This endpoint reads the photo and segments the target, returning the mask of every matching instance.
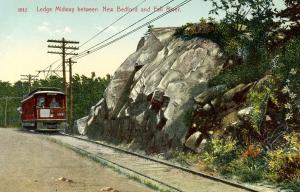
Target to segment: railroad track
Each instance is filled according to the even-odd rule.
[[[220,191],[224,192],[229,191],[247,191],[256,192],[257,190],[247,186],[203,173],[162,160],[143,155],[101,142],[88,139],[84,137],[71,135],[63,133],[59,135],[50,135],[50,138],[54,139],[62,143],[71,146],[71,148],[94,159],[99,159],[122,169],[128,170],[136,175],[140,176],[163,186],[170,191],[183,192],[198,192],[207,191],[211,192],[216,191]]]

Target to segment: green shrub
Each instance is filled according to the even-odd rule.
[[[221,25],[210,18],[207,20],[202,18],[198,23],[188,23],[182,26],[177,28],[174,35],[179,38],[188,39],[194,38],[197,37],[207,38],[217,43],[221,46],[223,47],[224,41],[223,35],[224,34],[220,33],[224,31],[224,29],[221,29]]]
[[[231,163],[228,169],[231,173],[232,174],[236,175],[240,181],[241,180],[243,182],[257,182],[263,179],[264,178],[265,168],[264,170],[265,164],[265,162],[263,158],[261,157],[252,158],[254,157],[249,157],[247,158],[240,158],[236,160]]]
[[[206,151],[202,154],[202,158],[206,163],[215,165],[218,167],[225,167],[232,161],[237,157],[238,151],[236,144],[237,144],[235,140],[229,137],[225,139],[216,138],[212,138],[211,140],[208,144],[206,148]]]
[[[216,24],[214,21],[207,21],[206,19],[202,18],[201,18],[199,22],[200,23],[188,23],[182,26],[177,28],[174,35],[180,37],[180,36],[191,37],[202,37],[202,35],[210,35],[216,32],[217,31]]]
[[[294,135],[287,135],[284,137],[286,141],[284,145],[286,145],[285,146],[273,151],[268,154],[269,159],[268,161],[269,177],[271,180],[278,181],[296,181],[300,179],[300,145],[297,139]]]
[[[217,76],[208,81],[210,87],[216,86],[217,85],[224,84],[228,87],[230,88],[236,86],[241,83],[245,83],[245,84],[256,81],[257,80],[264,76],[265,72],[269,69],[269,65],[265,64],[261,66],[257,66],[247,65],[241,64],[243,65],[239,65],[235,66],[231,69],[226,70],[222,72]]]
[[[285,113],[285,117],[288,122],[293,122],[297,116],[297,111],[299,112],[296,107],[297,99],[299,99],[300,91],[300,80],[299,76],[300,70],[300,55],[299,51],[300,43],[300,38],[295,38],[288,42],[284,49],[278,56],[273,59],[272,66],[272,72],[277,79],[278,83],[278,87],[281,91],[280,95],[281,101],[281,107],[283,108]]]
[[[292,68],[296,69],[300,69],[300,54],[299,50],[300,44],[300,37],[299,37],[289,41],[286,46],[284,51],[281,54],[279,60],[279,64],[278,68],[279,70],[278,72],[282,74],[285,77],[283,78],[288,78],[289,74],[290,76],[290,71]]]
[[[260,133],[261,123],[265,120],[265,116],[267,109],[267,105],[269,100],[276,104],[278,103],[276,93],[276,88],[275,81],[271,78],[269,78],[262,82],[249,91],[248,96],[248,101],[253,108],[250,115],[250,121],[252,126],[257,133]]]

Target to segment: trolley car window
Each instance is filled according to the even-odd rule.
[[[37,106],[41,108],[44,108],[45,106],[45,97],[39,97],[38,99]]]
[[[59,102],[55,99],[57,98],[52,98],[50,105],[51,108],[59,108],[60,106]]]

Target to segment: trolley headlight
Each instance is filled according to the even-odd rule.
[[[61,112],[62,113],[57,113],[57,116],[62,117],[64,117],[65,113]]]

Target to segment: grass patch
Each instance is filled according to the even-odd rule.
[[[300,180],[298,181],[292,182],[288,182],[282,183],[279,185],[278,185],[281,189],[291,192],[299,192],[300,190]]]
[[[144,182],[143,183],[148,187],[155,190],[159,190],[159,187],[151,182],[144,180]]]
[[[191,152],[171,151],[173,152],[167,152],[169,153],[165,154],[165,159],[167,160],[176,161],[174,162],[181,164],[179,165],[186,166],[191,165],[197,163],[200,159],[200,158],[199,154],[198,154]]]

